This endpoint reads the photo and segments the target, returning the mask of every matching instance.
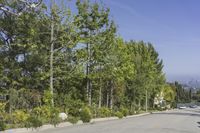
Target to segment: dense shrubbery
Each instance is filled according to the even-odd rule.
[[[22,110],[17,110],[13,112],[12,115],[12,120],[13,124],[16,124],[20,126],[21,127],[23,127],[25,123],[30,116],[29,114]]]
[[[99,109],[98,108],[97,116],[102,118],[107,117],[108,117],[112,116],[112,112],[109,108],[103,107]]]
[[[26,124],[25,125],[26,128],[37,128],[42,126],[43,124],[42,119],[39,117],[35,115],[31,115],[27,120]]]
[[[61,122],[61,118],[59,118],[59,109],[55,108],[51,108],[50,111],[49,123],[55,126],[56,126]]]
[[[119,119],[123,118],[123,114],[120,112],[118,110],[115,114],[115,117],[116,115]]]
[[[83,122],[85,123],[90,122],[90,121],[92,117],[92,115],[90,109],[88,107],[84,107],[81,111],[80,113],[80,117]]]
[[[84,103],[79,100],[74,101],[72,100],[71,100],[68,106],[68,107],[67,111],[69,115],[76,117],[79,117],[80,115],[80,111],[82,107],[83,109]]]
[[[6,125],[4,121],[0,118],[0,131],[4,131],[6,129]]]
[[[80,118],[79,117],[69,116],[68,115],[67,121],[73,124],[76,124],[79,120]]]
[[[125,118],[128,114],[129,116],[129,110],[126,108],[122,107],[121,109],[120,107],[120,111],[123,115]]]

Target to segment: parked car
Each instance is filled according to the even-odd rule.
[[[188,107],[184,106],[180,106],[179,109],[186,109]]]
[[[191,105],[190,108],[197,108],[199,106],[195,105]]]

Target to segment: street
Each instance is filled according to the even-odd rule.
[[[183,110],[177,109],[175,110],[158,113],[154,113],[149,115],[132,118],[123,119],[119,120],[108,121],[100,122],[92,124],[78,125],[73,126],[69,127],[58,128],[41,131],[38,133],[200,133],[200,108],[192,109],[188,108],[186,109],[181,109]]]

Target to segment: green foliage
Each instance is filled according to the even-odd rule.
[[[41,106],[43,107],[38,107],[33,109],[31,113],[31,115],[32,115],[42,118],[44,122],[45,123],[49,121],[51,114],[51,112],[50,107],[46,106]]]
[[[45,90],[44,93],[43,100],[45,104],[46,105],[50,107],[52,104],[52,100],[53,96],[49,90]]]
[[[6,103],[1,103],[0,101],[0,118],[5,112]]]
[[[79,100],[73,101],[72,99],[69,104],[68,102],[68,106],[66,107],[68,107],[68,111],[67,111],[69,115],[76,117],[79,117],[80,115],[80,111],[84,104],[84,103]]]
[[[25,127],[28,128],[38,128],[42,126],[43,124],[42,119],[35,115],[31,115],[27,120],[25,124]]]
[[[129,110],[127,108],[121,107],[119,111],[123,114],[123,115],[125,118],[128,114],[129,116]]]
[[[153,45],[149,43],[132,41],[125,42],[120,36],[117,36],[117,29],[115,23],[111,18],[109,9],[102,4],[85,0],[77,0],[76,5],[77,12],[72,13],[70,9],[64,9],[55,3],[51,8],[44,5],[45,8],[39,9],[35,12],[31,10],[22,14],[21,16],[1,15],[0,20],[1,29],[0,36],[0,78],[1,82],[0,87],[3,92],[10,95],[6,105],[0,104],[0,112],[2,116],[7,112],[13,113],[14,123],[23,123],[27,120],[27,127],[38,127],[45,123],[50,123],[57,126],[59,120],[57,107],[62,109],[63,112],[67,112],[69,116],[68,120],[74,123],[80,118],[87,122],[91,119],[92,111],[94,117],[108,117],[112,116],[112,110],[121,111],[114,114],[120,117],[127,116],[129,112],[134,112],[140,110],[144,107],[146,98],[149,104],[147,106],[153,108],[156,95],[160,93],[165,86],[165,76],[163,72],[163,63]],[[175,90],[177,102],[185,102],[190,100],[190,93],[185,91],[179,84],[175,84],[171,89],[164,90],[165,94],[165,98],[169,103],[174,102],[174,95],[171,90]],[[49,79],[53,75],[53,94],[49,90],[50,88]],[[95,107],[91,112],[86,106],[89,102],[90,107],[94,103]],[[12,118],[8,115],[6,122],[11,122]],[[23,110],[27,110],[31,112],[29,117]],[[51,59],[52,65],[48,64]],[[47,9],[51,14],[46,13]],[[54,101],[54,106],[51,102]]]
[[[124,118],[123,117],[123,113],[122,113],[118,111],[115,113],[115,117],[116,116],[120,119]]]
[[[175,84],[171,84],[171,86],[174,90],[176,93],[176,97],[175,98],[177,103],[186,103],[191,102],[191,95],[190,91],[184,89],[182,85],[177,82],[173,83]]]
[[[175,100],[175,90],[173,90],[173,89],[170,85],[166,85],[163,90],[162,93],[163,91],[164,98],[168,103],[172,104]]]
[[[68,115],[67,121],[68,121],[73,124],[76,124],[79,120],[80,118],[79,117],[69,116]]]
[[[30,116],[29,114],[24,111],[20,110],[17,110],[13,112],[12,115],[13,124],[17,124],[23,127],[25,123]]]
[[[59,117],[59,114],[60,110],[56,108],[53,107],[43,106],[41,107],[34,108],[32,112],[31,111],[31,115],[32,115],[36,116],[42,120],[42,123],[49,123],[55,126],[62,121],[61,120]]]
[[[92,117],[92,115],[90,109],[87,107],[85,107],[81,110],[80,115],[80,119],[85,123],[91,122],[90,121]]]
[[[98,117],[104,118],[105,117],[110,117],[112,114],[112,112],[109,108],[103,107],[99,109],[98,109],[97,113]]]
[[[6,129],[6,125],[4,121],[0,119],[0,131],[4,131]]]
[[[59,109],[55,108],[51,108],[50,115],[50,119],[49,117],[50,121],[50,125],[51,124],[55,126],[57,126],[61,121],[61,119],[59,117]]]

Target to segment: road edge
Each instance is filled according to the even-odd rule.
[[[55,127],[52,125],[48,124],[36,129],[28,128],[29,129],[25,128],[23,128],[9,129],[1,132],[4,133],[30,133],[34,132],[43,131],[49,129],[61,128],[66,127],[74,126],[78,125],[82,125],[86,124],[81,121],[80,120],[77,124],[73,124],[69,122],[63,122],[59,124],[59,125]],[[109,121],[114,120],[121,120],[117,117],[108,117],[106,118],[99,118],[91,119],[91,122],[89,123],[85,123],[88,124],[93,124],[99,122]],[[148,115],[153,113],[151,112],[146,112],[148,113],[143,113],[135,115],[130,115],[122,118],[122,119],[126,119],[131,118],[143,116]]]

